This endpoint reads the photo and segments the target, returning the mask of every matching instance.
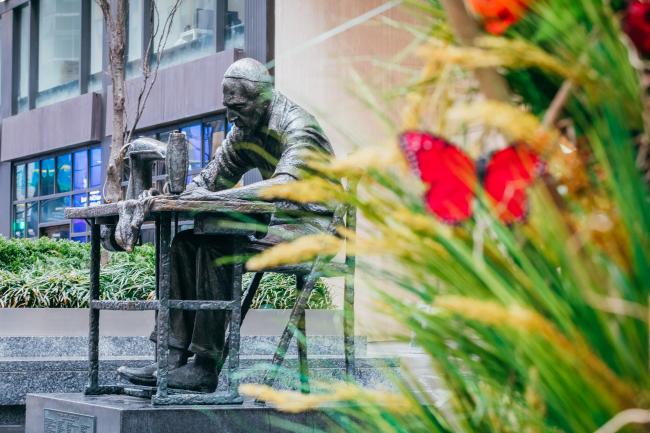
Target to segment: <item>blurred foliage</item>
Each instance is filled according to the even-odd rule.
[[[432,29],[412,50],[421,62],[421,69],[414,73],[404,67],[403,101],[387,100],[386,111],[405,105],[401,125],[393,130],[392,145],[364,149],[347,159],[319,165],[323,176],[358,179],[358,194],[346,196],[368,223],[362,235],[345,234],[354,242],[360,269],[377,290],[379,311],[392,316],[408,328],[410,336],[397,336],[422,348],[431,361],[439,390],[422,389],[418,377],[398,379],[394,398],[373,400],[345,385],[326,387],[310,397],[250,386],[242,391],[271,402],[288,412],[322,408],[332,416],[331,431],[360,432],[471,432],[482,433],[531,432],[602,433],[647,431],[650,418],[650,305],[650,204],[648,186],[635,160],[649,141],[647,103],[644,99],[643,68],[647,69],[621,31],[620,15],[606,0],[533,0],[524,18],[500,37],[477,38],[474,48],[448,42],[440,1],[417,1],[421,23],[411,31],[421,37],[422,24]],[[428,130],[457,144],[475,158],[514,141],[525,142],[547,161],[547,173],[530,190],[529,219],[513,226],[504,226],[478,194],[472,220],[450,228],[429,213],[421,197],[426,188],[407,167],[396,142],[399,132],[414,129]],[[512,98],[503,102],[486,102],[479,86],[500,85],[500,80],[477,82],[471,73],[486,66],[495,68],[507,77]],[[563,82],[571,85],[568,98],[548,124],[543,119]],[[374,111],[382,111],[384,102],[375,97]],[[341,198],[334,181],[329,196]],[[315,197],[289,197],[307,202]],[[318,197],[328,196],[321,185]],[[484,0],[492,5],[508,1]],[[302,251],[295,250],[297,263]]]
[[[55,240],[44,237],[34,240],[0,238],[0,307],[63,308],[87,308],[89,284],[89,245],[66,240]],[[152,244],[135,247],[134,253],[111,253],[109,263],[102,267],[100,279],[102,289],[101,299],[114,300],[153,299],[155,287],[155,252]],[[295,278],[278,274],[270,274],[264,276],[253,303],[253,308],[292,308],[296,298]],[[332,304],[328,288],[323,282],[319,281],[309,303],[309,308],[331,308]],[[251,278],[248,273],[244,278],[245,283]]]

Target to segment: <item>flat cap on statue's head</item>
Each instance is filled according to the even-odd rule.
[[[242,79],[254,82],[268,83],[272,84],[273,80],[267,69],[263,64],[256,60],[251,58],[244,58],[233,63],[226,71],[223,78]]]

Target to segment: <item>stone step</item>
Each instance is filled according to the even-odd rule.
[[[50,359],[39,357],[7,358],[0,360],[0,406],[25,404],[26,393],[81,392],[86,386],[88,374],[88,363],[86,359],[74,357]],[[356,361],[356,381],[364,386],[389,388],[391,383],[390,376],[399,372],[399,360],[395,358],[386,358],[358,357]],[[331,355],[313,357],[309,358],[310,378],[314,381],[342,380],[344,376],[344,357]],[[111,357],[100,361],[100,383],[105,384],[124,383],[115,372],[120,365],[139,366],[150,364],[152,357]],[[246,383],[260,383],[271,360],[271,356],[242,356],[240,366],[241,382]],[[294,356],[289,356],[285,361],[278,380],[278,388],[295,388],[299,387],[298,370],[298,359]],[[223,389],[228,385],[223,371],[218,388]]]
[[[10,337],[0,337],[0,360],[7,358],[40,357],[54,358],[59,357],[86,357],[88,352],[88,337],[70,336],[22,337],[12,336]],[[123,336],[117,337],[108,336],[100,338],[100,357],[117,356],[154,356],[154,345],[147,337],[133,336]],[[275,352],[280,336],[241,336],[240,352],[242,356],[249,355],[271,355]],[[315,355],[332,355],[343,354],[343,338],[338,336],[326,336],[317,335],[308,337],[308,353]],[[355,352],[357,356],[365,356],[367,352],[367,338],[358,336],[355,339]],[[287,353],[292,354],[297,354],[297,345],[294,338]]]

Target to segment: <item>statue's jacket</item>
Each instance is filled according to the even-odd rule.
[[[297,180],[302,179],[308,171],[306,155],[320,153],[329,156],[334,156],[332,147],[315,117],[275,89],[264,124],[254,136],[247,135],[236,126],[232,128],[210,162],[192,181],[198,186],[214,192],[232,187],[249,170],[258,168],[264,180],[283,174],[289,175]],[[280,233],[287,230],[299,234],[325,230],[331,219],[331,213],[319,206],[308,206],[316,215],[307,216],[290,222],[276,215],[272,219],[267,240],[272,241],[273,233],[286,237],[289,233]]]

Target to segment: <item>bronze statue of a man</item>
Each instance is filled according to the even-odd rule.
[[[222,198],[257,199],[260,190],[271,185],[288,183],[300,179],[305,168],[305,152],[317,152],[333,155],[332,147],[315,118],[302,108],[274,89],[271,76],[265,66],[255,60],[247,58],[237,61],[226,71],[223,82],[223,104],[226,108],[228,121],[234,125],[212,160],[191,182],[180,198],[188,200],[214,200]],[[225,343],[226,313],[221,311],[189,311],[173,310],[171,314],[169,387],[209,392],[216,390],[219,370],[223,363],[222,355]],[[217,259],[230,253],[225,235],[195,235],[190,229],[177,234],[173,240],[171,250],[171,298],[190,300],[225,300],[232,295],[233,266],[214,264]],[[302,218],[298,221],[281,219],[275,215],[271,220],[267,235],[261,239],[251,239],[242,248],[250,252],[257,252],[290,238],[324,230],[331,219],[331,215],[321,214]],[[118,372],[128,380],[136,384],[155,385],[156,363],[140,368],[119,367]],[[258,168],[265,180],[239,188],[232,188],[246,171]],[[196,283],[196,260],[204,270],[200,283]]]

